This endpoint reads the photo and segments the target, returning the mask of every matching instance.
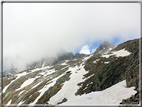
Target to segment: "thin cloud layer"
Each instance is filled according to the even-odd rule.
[[[4,3],[3,6],[3,56],[4,62],[3,62],[5,70],[12,65],[16,67],[20,70],[24,69],[27,63],[38,60],[43,57],[55,56],[57,52],[61,49],[74,52],[78,48],[83,46],[88,41],[93,44],[96,41],[100,41],[107,40],[112,41],[116,36],[120,38],[120,40],[127,40],[140,37],[140,5],[137,3]]]

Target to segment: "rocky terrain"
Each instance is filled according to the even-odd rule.
[[[76,54],[75,56],[71,53],[67,53],[63,55],[59,55],[57,59],[52,62],[52,64],[45,65],[43,60],[39,67],[36,64],[28,69],[15,74],[15,75],[3,77],[3,104],[8,105],[31,105],[29,106],[41,104],[45,106],[46,105],[66,105],[64,104],[72,105],[70,104],[78,105],[93,104],[91,105],[100,104],[118,104],[116,105],[123,104],[139,104],[141,100],[140,95],[141,87],[139,87],[139,69],[141,65],[139,62],[139,38],[134,40],[130,40],[123,43],[117,46],[111,45],[107,47],[105,42],[101,46],[97,48],[96,52],[90,55],[84,55]],[[95,101],[96,97],[101,99],[97,102]],[[101,47],[105,47],[105,49]]]

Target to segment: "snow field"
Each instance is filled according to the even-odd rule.
[[[80,96],[76,96],[76,98],[75,98],[70,101],[68,101],[59,105],[59,106],[62,105],[60,106],[65,105],[81,105],[79,106],[84,105],[119,105],[122,100],[131,97],[131,95],[135,95],[136,94],[135,87],[126,88],[126,80],[123,81],[118,83],[102,91],[92,92],[88,94],[84,94]]]

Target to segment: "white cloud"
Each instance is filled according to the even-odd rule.
[[[84,45],[80,51],[80,53],[85,54],[90,54],[90,50],[88,45],[85,45],[85,47]]]
[[[82,46],[87,41],[92,42],[102,40],[112,40],[114,37],[114,35],[118,35],[122,40],[126,40],[140,37],[140,7],[139,3],[4,3],[3,6],[3,52],[4,64],[6,68],[8,62],[20,68],[24,68],[25,64],[39,59],[43,57],[50,56],[54,56],[58,50],[63,49],[67,51],[73,51]]]

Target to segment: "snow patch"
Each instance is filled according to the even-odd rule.
[[[110,62],[108,61],[106,62],[104,62],[104,64],[108,64]]]
[[[124,49],[120,50],[112,53],[118,57],[121,56],[121,57],[128,56],[131,54],[131,53]]]
[[[104,57],[108,58],[110,56],[115,55],[116,57],[120,57],[121,56],[122,57],[130,55],[131,53],[124,49],[121,49],[121,50],[113,52],[110,54],[103,54],[102,57]]]
[[[12,101],[12,98],[11,100],[5,105],[10,105]]]
[[[97,60],[93,61],[93,63],[95,63],[101,59],[95,59]]]
[[[107,58],[113,54],[103,54],[102,57],[106,57]]]

